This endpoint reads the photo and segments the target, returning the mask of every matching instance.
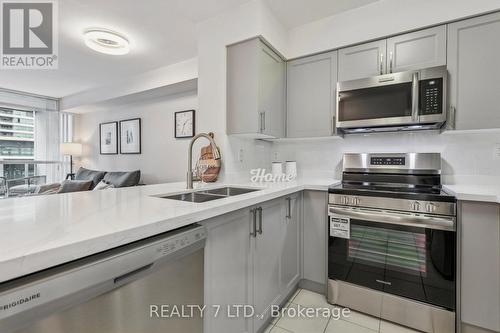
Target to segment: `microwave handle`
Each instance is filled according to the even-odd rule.
[[[419,114],[418,115],[419,107],[419,75],[418,71],[413,73],[412,82],[412,121],[414,122],[418,122]]]
[[[456,227],[455,218],[451,217],[445,217],[425,215],[414,215],[390,212],[381,210],[357,208],[335,207],[329,206],[329,214],[335,214],[350,218],[366,221],[415,227],[452,231],[456,231]]]

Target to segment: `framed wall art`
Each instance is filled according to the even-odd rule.
[[[118,122],[109,122],[107,123],[103,123],[99,124],[100,148],[100,154],[105,155],[113,155],[118,154]]]
[[[133,119],[123,120],[119,122],[120,134],[120,154],[141,154],[141,118],[135,118]]]

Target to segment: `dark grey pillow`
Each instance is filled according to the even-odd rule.
[[[75,180],[79,180],[84,181],[90,180],[92,181],[91,188],[89,189],[93,189],[103,178],[106,173],[107,172],[87,169],[82,167],[80,167],[76,173],[75,178]]]
[[[65,180],[61,185],[60,190],[56,193],[68,193],[73,192],[86,191],[90,190],[92,184],[92,180]]]
[[[117,188],[122,187],[126,187],[135,186],[139,184],[140,178],[140,169],[135,171],[125,172],[107,172],[105,175],[103,180],[107,183],[112,185]]]

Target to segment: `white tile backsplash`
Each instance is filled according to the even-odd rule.
[[[487,131],[483,132],[446,132],[442,134],[435,131],[421,131],[423,132],[400,133],[380,133],[364,135],[352,135],[339,139],[293,140],[289,141],[285,140],[274,142],[272,150],[277,151],[281,160],[297,160],[299,176],[307,176],[319,173],[334,173],[334,177],[340,178],[342,167],[341,163],[343,154],[347,152],[437,152],[441,153],[443,159],[442,172],[445,176],[467,175],[500,176],[500,159],[496,157],[494,153],[496,145],[500,140],[500,131],[496,132]]]

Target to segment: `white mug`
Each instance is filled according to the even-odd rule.
[[[286,173],[287,178],[291,180],[296,178],[297,176],[297,165],[296,161],[286,161],[285,165]]]
[[[278,176],[278,177],[283,175],[283,164],[280,162],[273,162],[272,165],[272,174],[274,177]]]

